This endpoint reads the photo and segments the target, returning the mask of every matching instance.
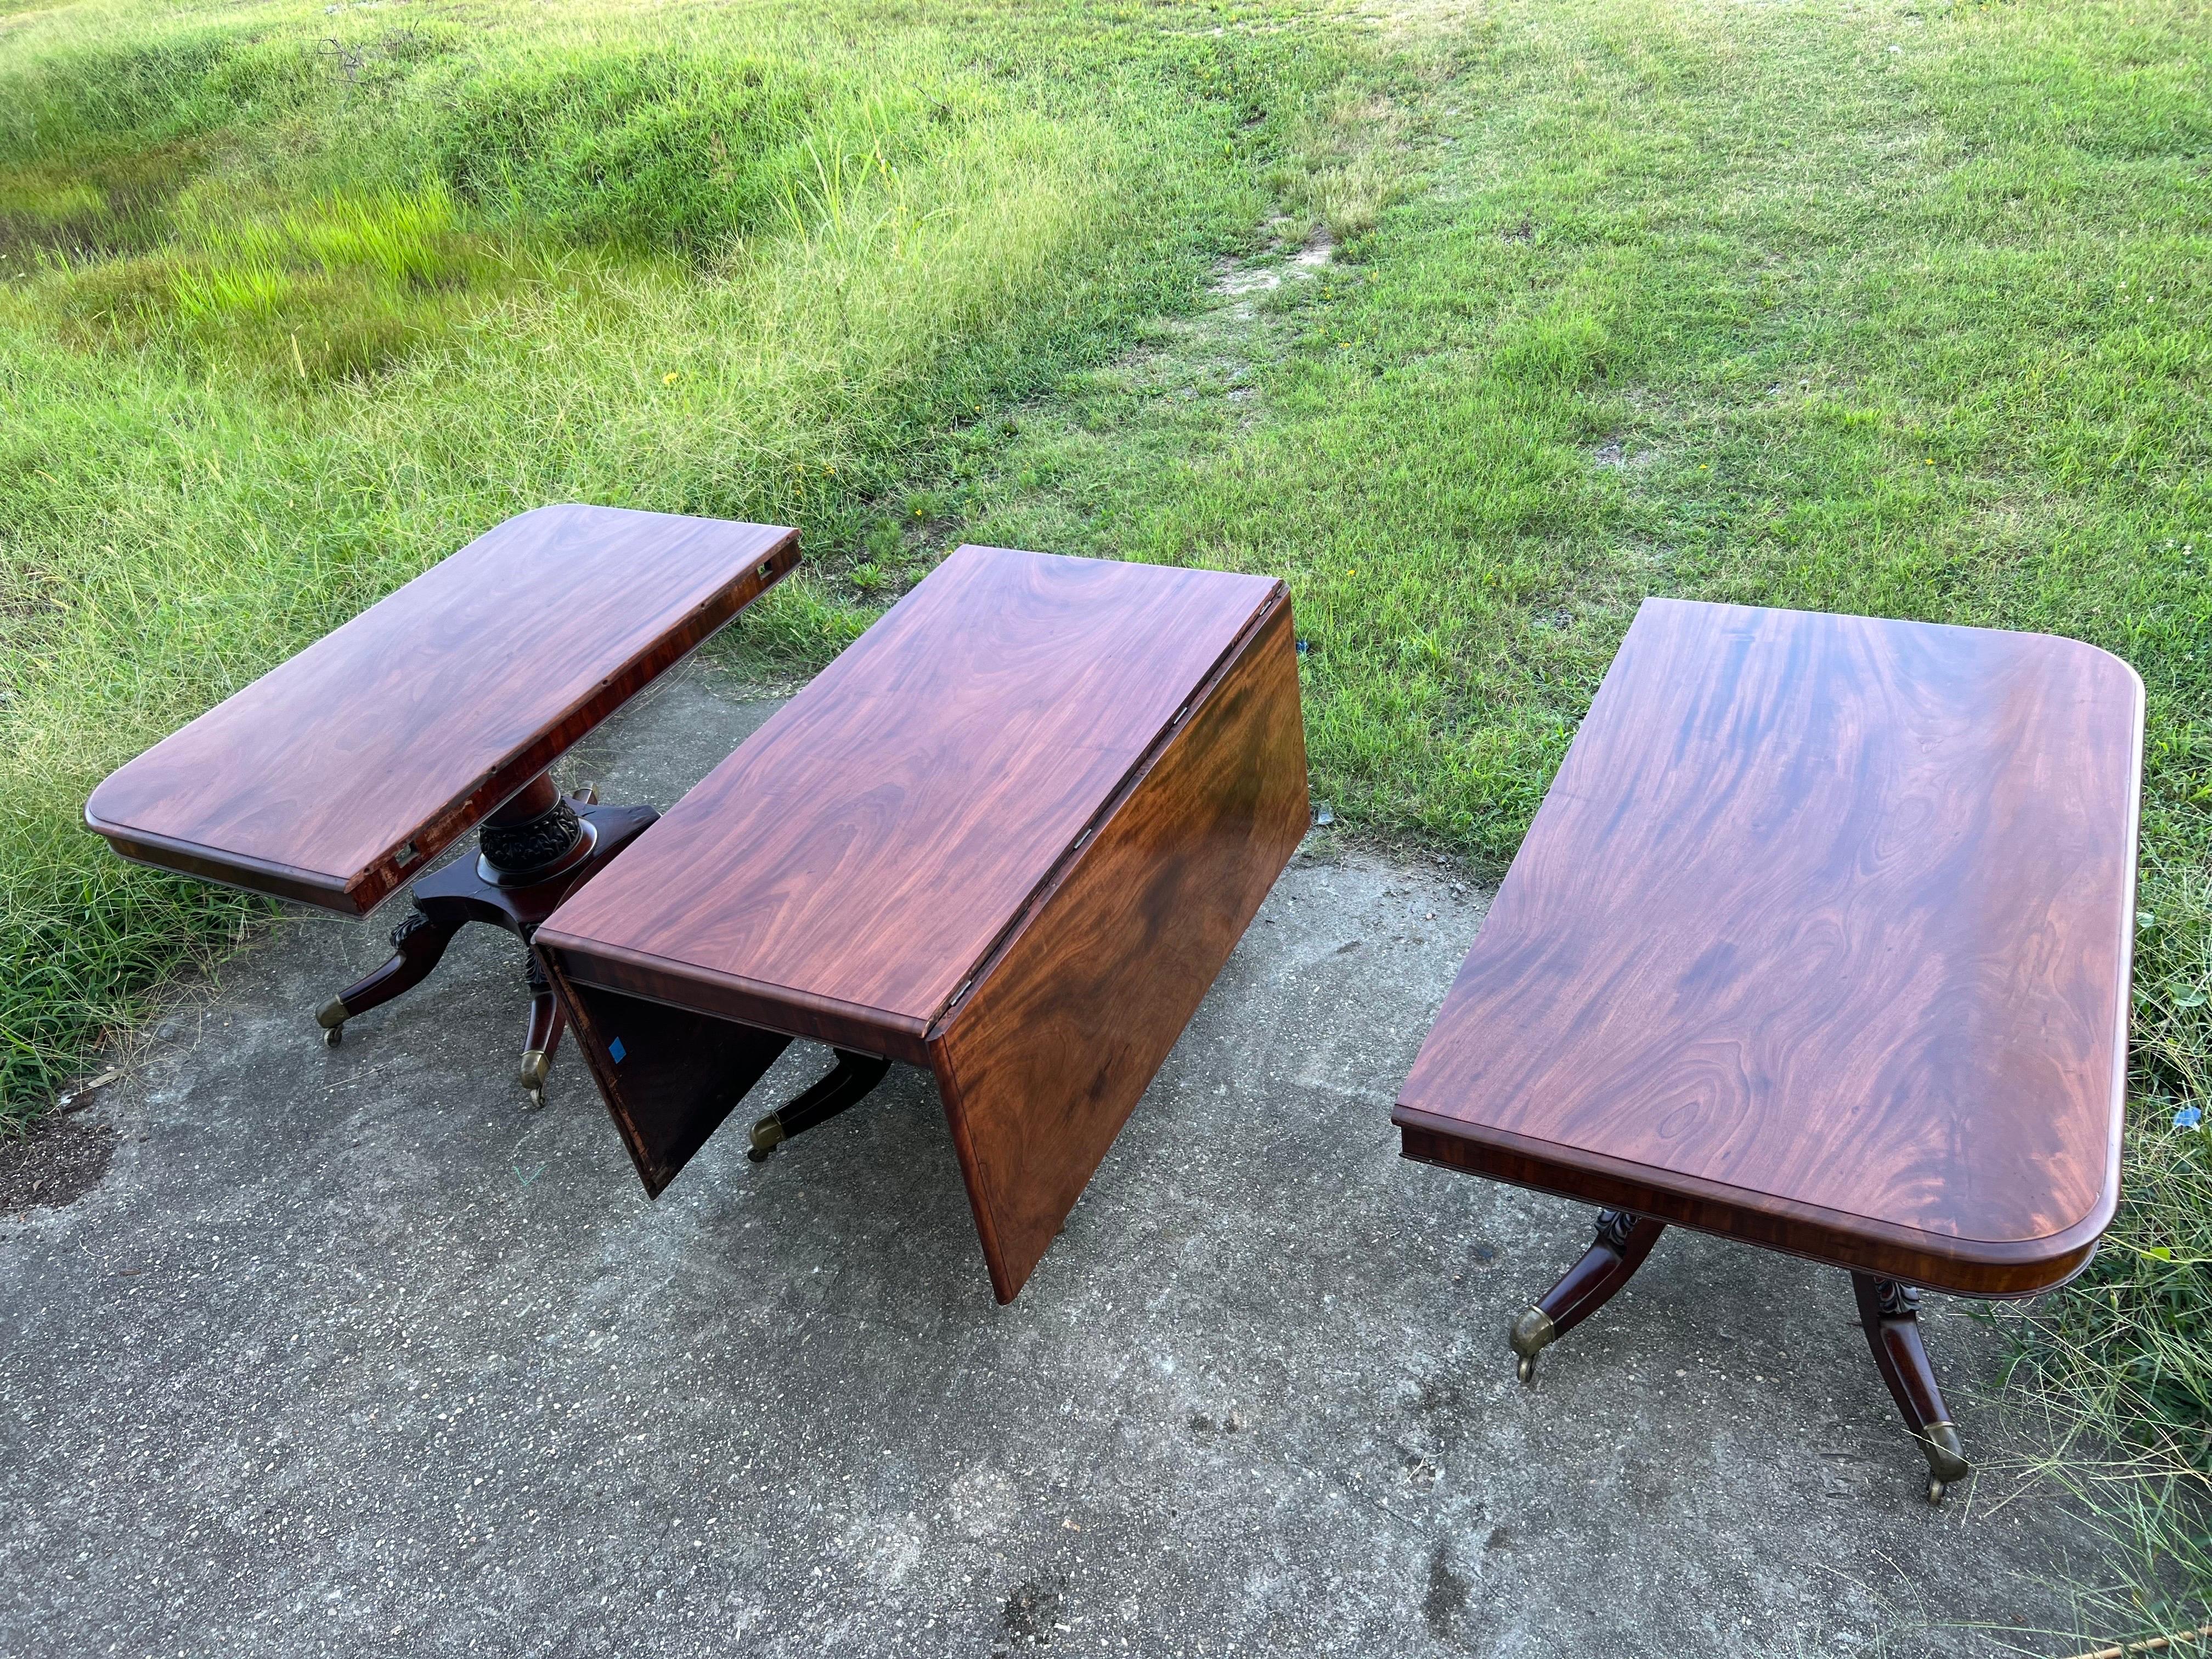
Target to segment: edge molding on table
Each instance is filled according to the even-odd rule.
[[[351,915],[365,915],[414,877],[414,906],[392,933],[392,960],[325,1005],[316,1018],[333,1046],[346,1022],[418,985],[434,968],[454,933],[471,920],[503,927],[527,945],[539,922],[655,820],[650,806],[599,806],[593,791],[562,795],[548,769],[574,743],[698,647],[798,563],[797,532],[788,528],[565,503],[524,513],[495,526],[119,769],[86,802],[84,823],[127,860]],[[520,1079],[536,1103],[565,1022],[532,957],[526,965],[532,1006]],[[425,874],[440,854],[475,827],[479,854]]]

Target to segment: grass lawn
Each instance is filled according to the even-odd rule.
[[[798,663],[823,660],[863,624],[848,600],[890,585],[855,569],[854,550],[899,547],[908,486],[982,417],[1121,349],[1139,320],[1187,303],[1209,260],[1249,239],[1310,118],[1381,62],[1326,28],[1224,27],[1233,14],[1206,5],[890,9],[857,3],[624,9],[580,3],[513,9],[507,23],[462,5],[173,7],[97,1],[0,16],[0,712],[13,762],[0,787],[0,1123],[23,1121],[101,1034],[141,1012],[146,987],[240,928],[258,907],[200,885],[127,871],[76,827],[77,805],[102,773],[493,523],[545,500],[575,499],[794,524],[841,577],[788,590],[748,628]]]
[[[741,649],[816,665],[959,538],[1282,573],[1298,607],[1316,787],[1352,834],[1413,842],[1497,869],[1509,859],[1639,598],[1657,592],[2056,631],[2115,650],[2142,672],[2150,702],[2129,1195],[2112,1243],[2079,1285],[2018,1316],[2021,1395],[2053,1407],[2052,1466],[2111,1522],[2111,1582],[2085,1588],[2088,1633],[2121,1638],[2203,1622],[2212,1564],[2199,1498],[2212,1467],[2212,1146],[2174,1121],[2212,1079],[2212,30],[2185,0],[1717,3],[1610,0],[1413,8],[1371,20],[1300,4],[1104,3],[655,8],[251,5],[201,11],[84,0],[0,16],[0,711],[15,765],[0,782],[0,1109],[21,1122],[160,981],[248,924],[253,905],[123,866],[75,826],[78,802],[103,771],[503,515],[561,497],[799,523],[814,569],[745,625]]]

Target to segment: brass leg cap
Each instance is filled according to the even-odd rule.
[[[519,1080],[531,1097],[533,1109],[543,1105],[544,1086],[550,1069],[550,1056],[545,1051],[532,1049],[524,1053],[519,1072]]]
[[[319,1010],[316,1016],[317,1022],[326,1032],[335,1034],[343,1024],[349,1016],[343,1000],[334,999]],[[337,1037],[333,1035],[325,1038],[327,1042],[336,1042]]]
[[[787,1137],[779,1115],[772,1113],[757,1121],[750,1132],[750,1145],[747,1155],[750,1161],[756,1163],[764,1162],[777,1146],[782,1143]]]
[[[1918,1434],[1929,1468],[1929,1502],[1940,1503],[1948,1486],[1968,1476],[1972,1466],[1964,1455],[1960,1438],[1954,1425],[1946,1420],[1928,1425]]]
[[[1519,1358],[1517,1370],[1519,1378],[1524,1384],[1533,1382],[1536,1358],[1542,1349],[1556,1340],[1558,1334],[1551,1316],[1540,1307],[1531,1307],[1516,1320],[1510,1331],[1510,1345]]]

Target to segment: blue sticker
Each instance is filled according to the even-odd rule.
[[[625,1059],[626,1052],[624,1046],[620,1039],[617,1038],[610,1043],[608,1052],[612,1061],[618,1064]]]

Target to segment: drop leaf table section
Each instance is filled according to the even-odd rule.
[[[755,1155],[856,1100],[892,1060],[929,1067],[937,1079],[996,1295],[1010,1301],[1033,1269],[1308,827],[1306,773],[1291,609],[1284,584],[1265,577],[961,547],[539,931],[536,938],[648,1191],[661,1191],[795,1036],[832,1044],[840,1060],[817,1089],[754,1127]]]

